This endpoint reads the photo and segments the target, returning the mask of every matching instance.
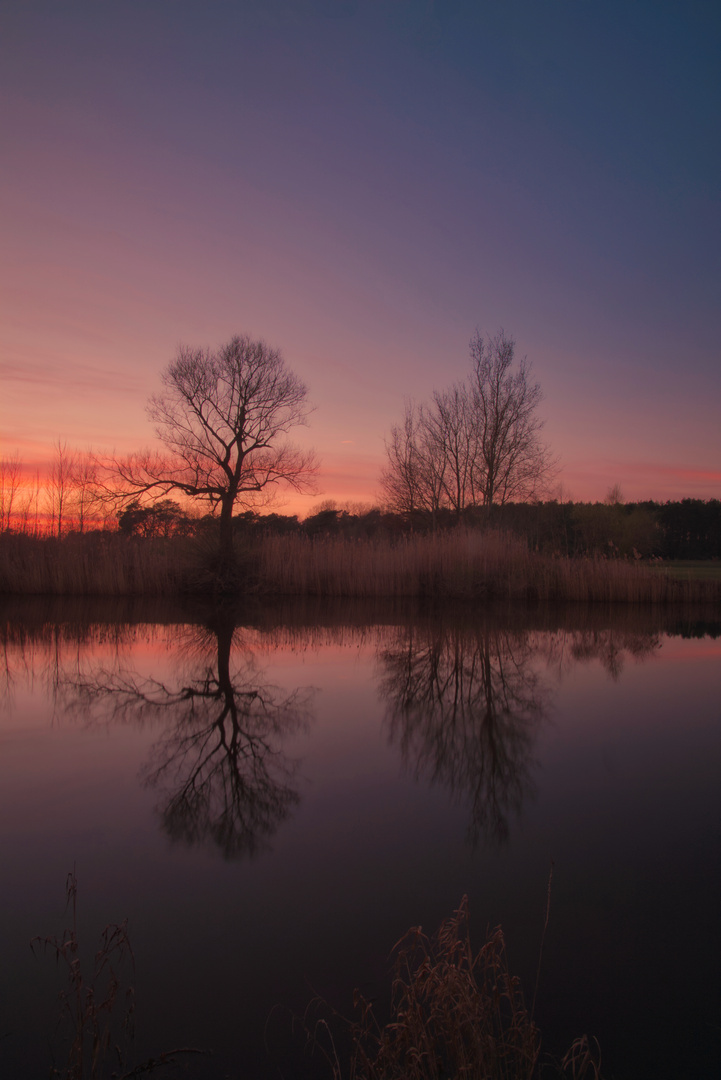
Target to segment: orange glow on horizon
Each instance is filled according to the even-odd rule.
[[[650,500],[661,503],[689,498],[714,499],[721,497],[721,470],[643,461],[618,461],[606,460],[598,463],[578,462],[561,472],[547,498],[567,502],[602,502],[613,485],[619,483],[624,501],[629,503]],[[379,480],[384,458],[361,454],[344,449],[335,459],[324,458],[316,478],[317,492],[302,494],[279,488],[253,506],[239,501],[236,512],[241,513],[245,508],[256,509],[260,514],[271,513],[297,516],[302,519],[316,512],[319,506],[331,501],[342,508],[345,504],[384,505]],[[25,518],[36,522],[35,530],[44,533],[50,530],[51,513],[45,509],[48,500],[47,481],[52,465],[54,447],[27,439],[23,445],[10,447],[0,442],[0,457],[11,460],[17,453],[20,469],[20,482],[16,495],[14,518],[30,499],[38,504]],[[200,502],[171,493],[167,497],[181,504],[192,514],[201,516],[210,509]],[[68,450],[80,449],[68,444]],[[92,527],[109,527],[96,523]]]

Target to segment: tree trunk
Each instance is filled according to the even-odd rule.
[[[221,575],[225,581],[230,579],[234,563],[233,530],[232,514],[234,502],[229,496],[222,500],[221,508],[219,540],[219,567]]]

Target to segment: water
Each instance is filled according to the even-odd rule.
[[[474,940],[480,945],[487,927],[503,924],[512,967],[533,997],[552,864],[553,875],[536,1010],[546,1052],[561,1054],[577,1034],[599,1037],[606,1076],[670,1078],[715,1076],[721,1063],[719,989],[721,693],[721,628],[706,613],[579,610],[436,611],[387,606],[224,611],[54,605],[29,601],[4,608],[5,673],[0,720],[0,902],[3,968],[0,1004],[0,1076],[45,1077],[53,1060],[61,1066],[68,1027],[57,1024],[64,973],[32,938],[60,934],[69,923],[64,891],[67,871],[76,868],[80,949],[90,964],[104,925],[127,919],[136,968],[124,972],[136,995],[134,1061],[180,1046],[214,1050],[213,1057],[188,1057],[178,1075],[210,1078],[330,1075],[307,1054],[297,1020],[315,994],[350,1016],[354,986],[386,1005],[390,948],[411,924],[432,931],[469,895]]]

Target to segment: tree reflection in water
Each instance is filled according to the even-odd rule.
[[[481,836],[503,842],[509,835],[509,815],[519,811],[532,786],[532,750],[536,729],[546,712],[549,693],[531,664],[534,654],[528,633],[478,627],[472,629],[438,623],[403,629],[396,643],[380,652],[382,671],[379,689],[388,706],[387,716],[391,741],[399,745],[406,764],[416,776],[447,786],[457,797],[470,802],[469,840],[476,844]]]
[[[390,741],[399,745],[405,764],[415,777],[447,786],[457,799],[470,803],[469,841],[474,845],[482,838],[498,843],[508,839],[510,818],[520,812],[524,800],[533,794],[533,747],[539,726],[550,710],[553,695],[547,676],[561,678],[565,670],[577,663],[599,659],[612,679],[618,680],[627,654],[641,660],[661,646],[659,634],[607,630],[538,632],[479,623],[470,626],[433,621],[400,629],[395,643],[380,650],[380,693],[386,702]]]
[[[269,840],[300,799],[292,781],[297,766],[282,753],[281,741],[308,721],[311,691],[297,690],[288,694],[263,679],[251,651],[242,648],[231,613],[217,612],[202,626],[186,626],[181,646],[186,661],[175,686],[125,670],[112,672],[101,671],[72,680],[72,688],[93,712],[100,701],[104,702],[106,719],[141,721],[167,717],[171,722],[153,748],[150,761],[143,770],[145,782],[160,793],[159,814],[168,837],[191,845],[211,843],[230,859],[253,855],[267,846]]]
[[[173,675],[163,680],[144,677],[121,661],[137,643],[159,641],[169,632],[162,623],[54,622],[45,618],[27,626],[18,620],[2,626],[6,677],[0,680],[0,706],[24,680],[44,685],[55,710],[99,716],[106,720],[162,723],[163,732],[144,771],[145,782],[160,794],[158,810],[167,835],[191,844],[210,843],[231,859],[261,850],[298,802],[293,765],[282,752],[282,742],[310,717],[310,691],[286,692],[271,684],[256,665],[256,644],[264,640],[263,652],[292,638],[294,650],[318,643],[339,644],[377,634],[378,677],[391,743],[399,747],[407,767],[418,778],[446,786],[470,808],[469,839],[502,841],[509,836],[510,821],[533,792],[534,746],[540,724],[551,709],[553,686],[580,664],[599,662],[612,680],[620,679],[627,659],[640,661],[661,647],[660,621],[629,609],[609,617],[593,609],[575,614],[581,628],[566,628],[560,615],[538,617],[532,630],[524,611],[511,623],[497,623],[490,612],[469,617],[450,612],[445,618],[384,623],[349,620],[347,612],[333,623],[314,618],[270,620],[262,631],[238,627],[231,611],[217,609],[202,614],[203,625],[172,622]],[[93,658],[96,644],[117,656],[109,669]]]

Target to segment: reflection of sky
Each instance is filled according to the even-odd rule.
[[[468,340],[475,327],[513,332],[544,387],[548,439],[564,461],[563,485],[575,497],[600,498],[615,481],[629,497],[715,496],[719,490],[718,237],[718,39],[721,20],[717,5],[531,3],[358,3],[317,0],[102,5],[40,1],[4,11],[0,79],[4,116],[3,445],[31,461],[59,435],[74,444],[130,449],[150,436],[142,405],[178,343],[216,344],[239,330],[267,338],[308,381],[317,408],[304,439],[317,445],[325,462],[320,485],[326,497],[372,498],[385,432],[401,413],[404,394],[424,395],[464,375]]]
[[[258,1077],[273,1074],[262,1037],[271,1006],[303,1008],[315,989],[346,1009],[354,986],[383,987],[390,946],[411,923],[432,929],[469,891],[476,935],[501,919],[508,934],[513,970],[534,979],[550,858],[556,863],[540,1000],[542,1027],[566,1043],[580,1030],[598,1032],[609,1068],[617,1060],[639,1077],[650,1062],[658,1077],[678,1075],[682,1056],[697,1046],[715,981],[718,923],[713,880],[719,749],[718,642],[661,636],[662,646],[637,660],[629,654],[616,681],[596,658],[565,665],[559,677],[549,636],[537,630],[532,665],[552,689],[552,708],[535,729],[530,753],[534,781],[503,849],[482,841],[474,851],[465,841],[468,805],[426,774],[418,778],[389,733],[385,700],[381,699],[382,656],[395,632],[345,628],[338,634],[318,628],[308,649],[301,631],[241,634],[232,660],[242,667],[244,641],[257,645],[257,665],[275,685],[315,687],[311,724],[282,743],[281,751],[298,760],[299,804],[257,860],[224,861],[217,849],[170,845],[156,816],[158,794],[141,783],[144,763],[170,717],[146,725],[88,723],[82,709],[58,713],[44,695],[43,671],[52,670],[58,642],[49,635],[33,646],[34,662],[23,665],[20,650],[8,649],[19,692],[0,732],[0,843],[6,883],[0,902],[2,945],[7,981],[0,981],[0,1004],[13,1036],[0,1044],[0,1070],[27,1024],[41,1022],[33,1003],[52,963],[31,965],[26,941],[63,923],[62,885],[69,867],[77,864],[83,933],[91,951],[96,927],[128,915],[137,964],[134,979],[143,1027],[165,1045],[213,1045],[222,1061]],[[171,628],[140,629],[119,648],[120,666],[174,685],[187,679],[192,628],[178,628],[186,645],[176,652]],[[113,665],[117,654],[103,631],[98,649],[64,640],[60,652],[65,673]],[[47,1075],[38,1063],[37,1072],[8,1068],[7,1075]],[[667,1027],[658,1039],[653,1023]],[[48,1031],[56,1019],[50,1003]]]

